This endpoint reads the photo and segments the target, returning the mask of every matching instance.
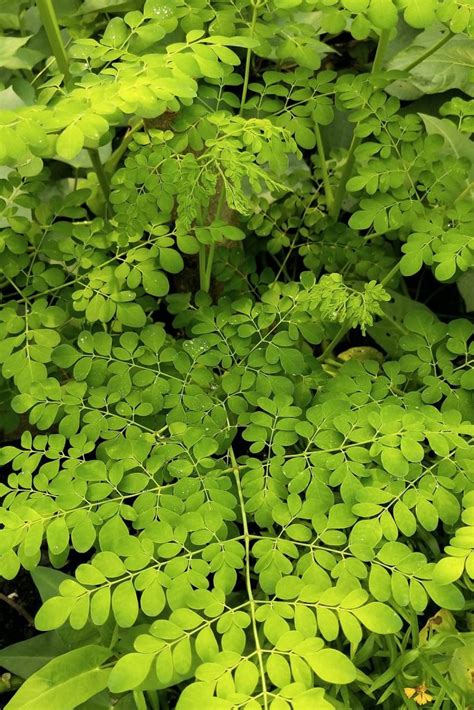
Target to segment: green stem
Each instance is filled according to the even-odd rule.
[[[161,710],[160,707],[157,692],[155,691],[145,691],[145,695],[149,705],[152,709],[153,710]]]
[[[199,272],[200,290],[206,291],[205,284],[206,286],[206,247],[204,244],[200,244],[199,251]]]
[[[410,626],[412,638],[412,643],[413,647],[419,647],[419,625],[417,613],[413,610],[410,610]]]
[[[440,710],[444,702],[446,695],[444,692],[439,693],[441,692],[438,691],[437,695],[431,708],[431,710]]]
[[[212,243],[209,248],[205,270],[205,281],[203,291],[209,292],[211,280],[213,262],[215,251],[215,243]]]
[[[385,53],[389,43],[390,39],[391,30],[382,30],[379,39],[377,47],[376,53],[372,67],[371,73],[375,74],[382,70]]]
[[[133,696],[136,708],[136,710],[147,710],[147,705],[145,697],[143,692],[141,691],[137,690],[133,691]]]
[[[88,148],[88,153],[93,167],[106,202],[107,204],[110,192],[110,188],[108,178],[98,152],[98,149],[92,148]]]
[[[232,446],[230,446],[229,451],[232,466],[237,488],[239,503],[241,511],[243,529],[244,533],[245,561],[245,567],[246,587],[252,624],[252,629],[254,638],[255,648],[259,666],[262,690],[264,710],[268,710],[268,695],[263,657],[258,631],[256,616],[256,608],[251,579],[250,552],[250,537],[240,476],[239,468]]]
[[[30,306],[32,306],[32,304],[30,300],[25,296],[21,290],[11,278],[6,275],[6,278],[9,283],[25,302],[26,303]]]
[[[408,335],[409,331],[400,323],[393,319],[390,315],[385,312],[384,314],[384,318],[389,321],[394,328],[399,330],[403,335]]]
[[[346,192],[346,185],[352,173],[355,160],[355,152],[361,141],[361,137],[357,136],[354,134],[350,145],[348,155],[345,163],[343,169],[335,196],[330,216],[337,222],[344,197]]]
[[[344,197],[346,193],[346,186],[348,181],[351,176],[355,160],[355,151],[363,139],[356,135],[359,122],[355,129],[347,157],[335,196],[330,215],[337,222]],[[382,68],[384,56],[390,39],[390,30],[382,30],[380,35],[375,58],[372,67],[372,74],[379,72]]]
[[[325,154],[324,145],[319,125],[316,122],[315,127],[315,133],[317,148],[320,160],[323,183],[325,192],[327,209],[329,213],[331,212],[334,199],[331,183],[330,183]]]
[[[135,133],[143,127],[143,119],[136,119],[129,127],[129,129],[123,138],[120,144],[108,159],[105,164],[105,169],[110,175],[114,172],[123,155],[124,155]]]
[[[4,593],[0,593],[0,600],[7,604],[25,619],[30,626],[34,628],[35,624],[34,619],[22,605],[18,603],[12,598]]]
[[[441,38],[438,42],[428,49],[421,55],[406,67],[405,66],[404,71],[410,71],[424,61],[441,48],[455,35],[450,31]]]
[[[117,624],[114,624],[114,626],[110,634],[110,638],[108,642],[107,641],[107,645],[109,649],[113,649],[115,645],[117,642],[119,634],[119,629]],[[106,630],[108,628],[106,627],[102,627]],[[105,641],[104,644],[105,646]]]
[[[69,63],[65,48],[60,31],[55,11],[53,5],[52,0],[37,0],[37,4],[42,23],[46,33],[52,51],[54,55],[59,69],[63,75],[65,83],[70,79]]]
[[[216,244],[212,243],[209,248],[209,250],[206,261],[206,254],[205,247],[203,244],[199,254],[200,264],[200,289],[206,292],[209,292],[210,288],[212,273],[213,262],[215,253]],[[219,220],[222,209],[225,199],[225,189],[222,185],[214,219],[214,221]]]
[[[52,51],[55,57],[59,68],[64,77],[64,83],[67,84],[71,77],[69,67],[69,62],[64,43],[63,42],[56,14],[51,0],[37,0],[37,4],[42,23],[46,33]],[[91,162],[95,171],[102,191],[107,203],[109,194],[109,187],[108,180],[96,149],[88,149]]]
[[[474,186],[474,182],[471,181],[461,193],[455,198],[454,202],[457,202],[461,200],[468,195],[471,190],[472,190]]]
[[[242,92],[239,115],[242,115],[247,96],[249,82],[252,53],[250,46],[247,50],[244,74],[244,82]],[[250,37],[253,38],[260,2],[257,0],[252,0],[252,15],[250,27]]]
[[[343,323],[338,331],[327,347],[325,349],[321,355],[316,359],[321,362],[325,360],[327,356],[331,354],[334,349],[345,336],[349,329],[346,323]]]
[[[382,287],[384,287],[389,284],[392,279],[399,271],[401,262],[397,262],[393,267],[386,275],[382,280],[380,283]]]

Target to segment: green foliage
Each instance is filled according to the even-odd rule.
[[[0,665],[25,680],[6,708],[145,708],[275,710],[401,708],[432,701],[436,708],[461,710],[473,703],[472,593],[474,574],[473,410],[473,325],[455,288],[474,269],[473,195],[472,8],[466,0],[120,0],[71,0],[53,5],[20,1],[0,4],[0,202],[0,331],[1,443],[0,576],[13,580],[22,567],[31,573],[43,600],[34,622],[40,635],[0,651]]]

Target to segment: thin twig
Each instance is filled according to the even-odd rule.
[[[34,619],[22,605],[17,602],[10,596],[0,592],[0,600],[6,603],[26,620],[30,626],[34,627]]]

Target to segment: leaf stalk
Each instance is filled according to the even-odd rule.
[[[455,35],[450,31],[445,35],[436,43],[429,48],[421,55],[416,59],[411,62],[408,66],[404,68],[404,71],[410,71],[420,64],[441,48]]]
[[[53,54],[56,60],[59,70],[63,74],[65,83],[69,82],[70,76],[69,61],[61,34],[55,10],[53,5],[52,0],[37,0],[37,5],[42,23],[44,28]]]
[[[256,608],[251,579],[250,552],[250,537],[244,499],[241,482],[239,468],[232,445],[229,448],[231,462],[236,483],[244,533],[245,561],[245,566],[246,588],[249,601],[249,606],[256,653],[258,660],[262,690],[264,710],[268,710],[268,694],[262,648],[261,648],[256,617]]]
[[[213,261],[214,260],[216,244],[214,242],[209,246],[209,250],[206,258],[206,245],[202,244],[200,245],[199,256],[200,289],[208,293],[210,289]],[[215,216],[215,220],[219,220],[225,199],[225,187],[222,185],[220,193]]]
[[[110,193],[110,188],[108,178],[103,165],[100,158],[98,150],[96,149],[89,148],[88,151],[91,162],[95,172],[102,192],[107,204]]]
[[[331,355],[334,349],[345,336],[349,329],[346,323],[343,323],[332,340],[330,342],[321,355],[316,359],[322,363],[329,355]]]
[[[239,115],[242,115],[247,97],[250,74],[252,51],[251,47],[248,47],[247,49],[244,73],[244,78]],[[252,0],[251,4],[252,6],[252,14],[250,26],[250,37],[253,38],[258,14],[258,10],[261,4],[262,4],[260,0]]]
[[[321,171],[324,189],[325,190],[326,202],[328,213],[331,213],[333,208],[334,196],[331,184],[330,182],[325,153],[324,145],[319,125],[316,123],[314,128],[317,148],[321,165]]]

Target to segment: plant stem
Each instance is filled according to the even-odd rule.
[[[114,647],[118,639],[118,625],[114,623],[114,626],[110,634],[110,638],[107,643],[108,648],[111,649]],[[104,644],[105,646],[105,641]]]
[[[32,306],[32,302],[25,296],[21,290],[16,284],[10,277],[6,276],[6,278],[9,283],[25,302],[27,304],[31,307]]]
[[[409,613],[410,619],[410,627],[412,638],[412,643],[413,647],[418,647],[419,643],[419,627],[417,613],[413,610],[411,608]]]
[[[338,218],[346,190],[346,185],[352,173],[355,160],[355,151],[361,142],[361,138],[359,136],[353,135],[348,154],[340,179],[338,187],[336,191],[332,208],[330,215],[336,222]]]
[[[382,30],[379,39],[377,47],[376,53],[372,67],[371,74],[375,74],[382,70],[383,63],[386,50],[388,46],[390,39],[391,30]]]
[[[249,46],[247,50],[244,74],[244,78],[239,115],[242,115],[247,96],[250,73],[252,54],[252,50]],[[250,37],[253,38],[260,2],[257,0],[252,0],[252,15],[250,27]]]
[[[67,84],[71,77],[69,67],[69,62],[64,43],[61,34],[54,7],[51,0],[37,0],[37,4],[42,23],[48,38],[49,43],[59,68],[64,78],[64,83]],[[107,203],[110,191],[107,177],[100,159],[97,149],[90,148],[88,151],[91,161],[106,202]]]
[[[356,135],[357,129],[359,126],[359,122],[355,128],[348,154],[335,196],[330,215],[337,222],[344,197],[346,193],[346,186],[348,181],[351,176],[355,160],[355,151],[361,142],[362,138]],[[374,74],[381,70],[385,53],[390,39],[390,30],[382,30],[380,35],[375,58],[372,67],[371,73]]]
[[[390,322],[394,328],[399,330],[403,335],[408,335],[409,331],[400,323],[398,322],[385,312],[384,314],[384,318]]]
[[[147,710],[147,705],[143,691],[134,690],[133,692],[133,696],[135,704],[137,710]]]
[[[334,349],[345,336],[349,329],[346,323],[343,323],[338,331],[327,347],[325,349],[321,355],[316,359],[321,362],[325,360],[327,356],[331,354]]]
[[[109,198],[110,190],[108,178],[98,152],[98,149],[92,148],[87,148],[88,152],[92,165],[97,176],[98,181],[106,202],[107,203]]]
[[[104,165],[106,172],[110,173],[114,172],[120,160],[124,154],[135,133],[143,127],[143,119],[137,119],[129,125],[129,129],[123,138],[120,144],[108,159]]]
[[[7,604],[25,619],[30,626],[34,627],[34,620],[33,618],[24,607],[9,596],[3,593],[0,593],[0,600],[5,602]]]
[[[201,245],[199,256],[200,280],[200,289],[206,292],[209,292],[211,281],[213,261],[214,259],[216,245],[214,241],[210,246],[206,261],[206,253],[205,246]],[[222,209],[225,199],[225,189],[223,185],[219,194],[219,198],[214,219],[214,221],[219,220]]]
[[[472,190],[474,186],[474,182],[471,181],[461,193],[456,197],[454,201],[455,203],[461,200],[468,195],[471,190]]]
[[[255,600],[253,594],[251,578],[250,553],[250,537],[247,518],[245,508],[245,503],[241,484],[239,467],[232,446],[229,446],[229,452],[232,466],[237,488],[239,502],[241,510],[242,522],[244,534],[246,588],[248,597],[256,654],[258,659],[262,689],[264,710],[268,710],[268,695],[263,657],[258,631],[256,616]]]
[[[383,287],[384,287],[389,284],[393,277],[397,274],[400,269],[400,261],[393,266],[393,267],[386,275],[379,284]]]
[[[432,706],[431,710],[439,710],[442,706],[444,702],[446,695],[443,691],[440,694],[439,690],[438,693],[433,705]]]
[[[42,23],[46,33],[52,51],[54,55],[59,69],[63,75],[66,84],[70,78],[69,63],[64,44],[61,35],[55,11],[51,0],[37,0],[37,4]]]
[[[315,127],[315,133],[317,148],[321,164],[321,170],[324,188],[325,192],[327,209],[329,214],[331,212],[334,199],[331,183],[330,183],[325,154],[324,145],[319,125],[316,122]]]
[[[441,48],[455,35],[450,31],[441,38],[438,42],[428,49],[421,55],[406,67],[405,66],[404,71],[410,71],[424,61]]]
[[[205,281],[203,290],[209,293],[212,272],[212,268],[215,251],[215,243],[212,243],[209,248],[205,270]]]
[[[199,251],[199,272],[200,290],[204,291],[206,290],[205,286],[206,282],[206,247],[204,244],[200,244]]]
[[[157,691],[145,691],[145,696],[147,700],[149,705],[152,709],[153,710],[162,710],[160,707]]]

